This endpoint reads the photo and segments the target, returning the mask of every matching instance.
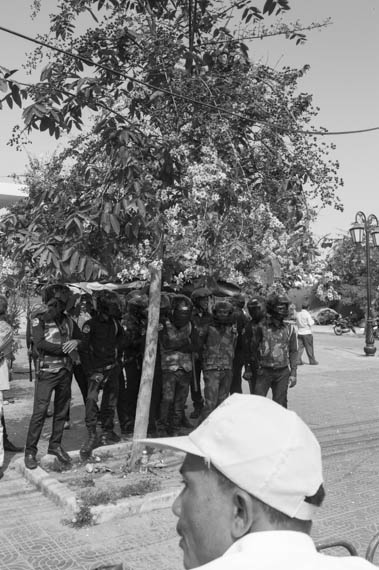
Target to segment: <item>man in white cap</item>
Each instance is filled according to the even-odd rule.
[[[185,569],[200,568],[210,570],[340,570],[345,569],[368,570],[375,567],[361,558],[328,556],[318,553],[310,536],[312,521],[324,497],[320,446],[312,432],[297,414],[262,396],[235,394],[226,400],[196,429],[189,436],[141,440],[146,444],[183,451],[186,455],[181,470],[184,487],[173,505],[173,512],[178,517],[177,530],[184,556]]]

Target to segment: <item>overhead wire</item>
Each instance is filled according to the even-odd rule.
[[[28,41],[47,48],[80,61],[90,66],[94,66],[105,71],[126,79],[155,91],[164,93],[174,98],[181,99],[196,105],[211,109],[218,112],[239,118],[243,120],[252,120],[248,117],[234,112],[219,106],[194,99],[193,98],[170,90],[163,87],[158,87],[131,76],[121,71],[113,69],[100,63],[97,63],[90,59],[68,51],[48,43],[4,27],[0,25],[0,31],[19,37]],[[379,126],[368,128],[343,131],[309,130],[298,129],[291,132],[313,136],[333,136],[364,133],[379,130]]]

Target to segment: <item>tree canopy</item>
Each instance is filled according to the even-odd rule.
[[[92,279],[107,275],[127,280],[146,276],[150,262],[163,263],[165,279],[180,281],[205,274],[233,280],[245,286],[264,285],[276,277],[288,285],[303,272],[309,272],[316,248],[308,225],[315,216],[311,201],[318,199],[322,205],[342,208],[336,193],[339,186],[338,164],[328,158],[329,146],[307,133],[317,112],[312,105],[312,97],[298,89],[307,68],[275,70],[251,60],[244,37],[283,32],[300,43],[306,39],[298,24],[289,28],[275,22],[267,27],[263,20],[290,8],[287,1],[266,0],[262,11],[248,1],[234,2],[226,9],[224,3],[210,0],[149,1],[103,0],[60,0],[58,13],[52,15],[50,32],[39,40],[56,46],[59,52],[37,48],[28,64],[38,68],[47,57],[39,82],[29,86],[18,84],[15,71],[0,68],[0,87],[4,92],[3,102],[23,106],[26,130],[38,129],[58,138],[62,132],[82,131],[61,151],[45,163],[34,160],[30,164],[26,181],[30,198],[14,206],[2,223],[2,250],[47,275],[69,279]],[[79,33],[76,26],[85,15],[93,20],[84,33]],[[239,15],[237,29],[233,30],[231,16]]]

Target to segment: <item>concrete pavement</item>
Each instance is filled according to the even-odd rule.
[[[327,498],[314,526],[313,537],[317,540],[340,538],[353,541],[362,556],[372,535],[379,530],[379,356],[363,357],[364,336],[345,335],[338,338],[326,327],[317,327],[315,333],[315,352],[320,366],[299,366],[297,386],[290,391],[289,406],[294,409],[309,423],[319,439],[323,450]],[[169,509],[115,521],[85,529],[75,530],[62,523],[65,513],[37,491],[10,467],[12,456],[6,454],[7,468],[4,478],[0,483],[0,568],[6,570],[40,570],[55,569],[90,570],[100,563],[123,562],[126,570],[176,570],[182,567],[175,529],[176,520]],[[19,443],[24,439],[32,404],[33,387],[21,374],[16,374],[10,395],[16,402],[5,407],[7,423],[11,438]],[[78,389],[74,385],[72,415],[74,428],[65,434],[64,445],[69,449],[76,449],[84,434],[83,421],[83,410]],[[41,440],[41,449],[46,449],[49,427],[48,423]]]

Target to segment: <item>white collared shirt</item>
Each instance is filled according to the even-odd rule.
[[[375,566],[360,557],[344,556],[330,556],[318,553],[310,536],[300,532],[282,531],[252,532],[236,542],[227,550],[223,556],[207,564],[197,567],[203,570],[346,570],[374,570]]]
[[[303,309],[301,311],[296,313],[296,323],[298,330],[298,335],[307,335],[312,334],[312,332],[311,328],[314,323],[314,321],[310,314],[307,310]]]

